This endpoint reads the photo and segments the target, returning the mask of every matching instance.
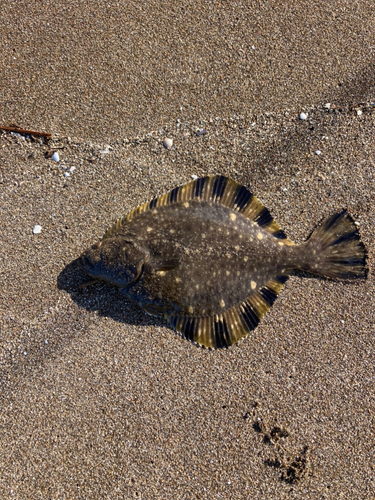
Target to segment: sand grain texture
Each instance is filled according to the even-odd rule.
[[[54,133],[51,142],[0,132],[0,384],[0,497],[8,499],[128,498],[149,499],[373,499],[375,489],[374,422],[375,393],[374,298],[375,175],[373,2],[232,2],[119,3],[111,2],[25,4],[5,1],[0,26],[1,123]],[[260,198],[293,241],[302,242],[323,218],[345,207],[355,219],[368,252],[369,279],[354,283],[337,282],[295,273],[286,284],[274,306],[251,336],[231,349],[213,352],[195,347],[102,284],[79,290],[85,279],[74,260],[116,220],[141,203],[199,175],[225,174],[244,184]],[[166,136],[174,141],[169,150],[162,146]],[[53,162],[50,151],[59,151],[60,162]],[[35,224],[42,226],[41,234],[32,234]],[[309,114],[306,122],[299,119],[301,110]],[[335,109],[325,109],[326,102],[335,103]]]

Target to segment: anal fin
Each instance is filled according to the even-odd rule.
[[[224,313],[212,316],[202,317],[179,316],[164,314],[164,317],[172,328],[180,332],[183,337],[195,343],[208,348],[215,349],[228,347],[238,342],[256,328],[262,318],[272,306],[278,295],[283,285],[288,280],[288,274],[284,274],[274,278],[266,283],[262,288],[248,297],[244,302],[225,311]]]

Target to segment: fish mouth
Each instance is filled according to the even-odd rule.
[[[84,253],[79,257],[78,262],[79,267],[86,272],[91,275],[90,270],[91,272],[100,259],[97,251],[100,247],[102,242],[99,242],[94,245],[88,249],[84,251]]]

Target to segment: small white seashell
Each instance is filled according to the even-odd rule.
[[[321,152],[320,150],[316,150],[315,152],[318,156],[319,154],[320,156]]]
[[[303,111],[299,116],[300,119],[302,120],[306,120],[308,116],[307,113],[303,113]]]
[[[64,177],[69,177],[70,175],[70,173],[68,172],[64,172]]]
[[[169,138],[165,138],[163,142],[163,146],[167,149],[169,150],[173,145],[173,139]]]
[[[76,167],[75,166],[71,166],[73,167],[70,167],[69,171],[72,172],[74,172]]]
[[[60,159],[59,156],[58,152],[54,152],[51,158],[52,158],[53,161],[58,162],[59,162]]]
[[[358,109],[357,111],[357,115],[360,116],[362,115],[362,110]]]
[[[35,225],[33,229],[33,234],[40,234],[42,230],[42,227],[39,225]]]
[[[324,106],[324,108],[329,109],[331,108],[331,103],[326,103]]]

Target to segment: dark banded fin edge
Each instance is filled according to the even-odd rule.
[[[228,310],[221,314],[207,317],[197,317],[164,315],[164,317],[172,328],[181,333],[182,337],[201,346],[214,349],[226,348],[238,342],[245,337],[256,328],[262,318],[272,306],[276,299],[283,285],[288,280],[288,274],[284,274],[276,277],[268,282],[264,286],[254,293],[244,302]]]
[[[282,240],[285,244],[290,245],[294,244],[287,237],[281,228],[273,219],[268,209],[244,186],[231,179],[221,175],[217,175],[199,178],[193,181],[173,189],[169,192],[150,201],[134,209],[125,217],[117,221],[105,234],[103,238],[109,237],[124,223],[146,212],[168,204],[172,204],[178,202],[188,202],[195,199],[210,202],[219,203],[240,213],[257,224],[275,237]]]

